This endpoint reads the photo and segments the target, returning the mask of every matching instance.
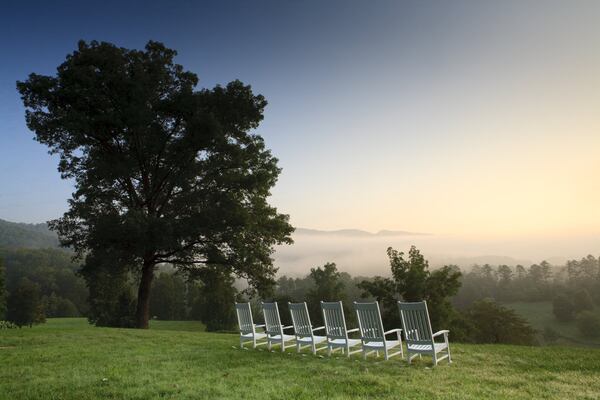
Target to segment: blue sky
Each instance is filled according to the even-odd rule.
[[[0,174],[0,218],[16,221],[37,222],[55,218],[64,213],[72,187],[58,177],[55,160],[28,132],[15,82],[33,72],[51,75],[80,39],[109,41],[124,47],[141,48],[150,38],[179,51],[177,62],[199,75],[201,88],[241,78],[270,101],[260,132],[284,169],[274,192],[272,202],[291,217],[295,225],[326,229],[350,227],[372,230],[389,229],[484,235],[590,234],[600,232],[599,188],[600,157],[595,156],[600,141],[598,112],[600,87],[600,2],[469,1],[368,1],[78,2],[66,2],[15,2],[4,6],[0,15]]]

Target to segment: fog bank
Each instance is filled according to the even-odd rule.
[[[589,254],[598,255],[600,251],[600,235],[573,237],[521,238],[500,238],[466,237],[447,235],[400,234],[396,235],[368,234],[359,234],[331,233],[320,231],[298,230],[293,236],[295,244],[288,246],[277,246],[274,258],[280,275],[303,276],[313,267],[320,266],[327,262],[335,262],[340,270],[351,274],[368,276],[389,274],[389,265],[385,250],[390,246],[401,251],[407,252],[411,245],[417,246],[429,261],[431,267],[437,267],[447,264],[455,264],[465,268],[478,264],[506,264],[512,266],[519,264],[528,265],[545,260],[554,265],[562,265],[568,259],[580,258]]]

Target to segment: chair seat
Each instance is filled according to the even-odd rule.
[[[341,339],[333,339],[328,341],[328,344],[335,346],[344,346],[348,345],[350,347],[356,346],[362,342],[358,339],[347,339],[349,340]]]
[[[282,335],[270,335],[266,338],[270,341],[287,341],[294,340],[295,338],[295,336],[284,334]],[[282,337],[283,335],[283,339]]]
[[[309,336],[305,337],[300,337],[296,339],[297,341],[298,342],[304,344],[310,344],[314,342],[316,345],[316,343],[320,343],[326,340],[326,337],[324,336],[314,336],[312,337]]]
[[[264,338],[267,336],[265,333],[253,333],[255,334],[249,333],[245,333],[247,334],[241,334],[241,338],[251,340],[255,338],[256,340]]]
[[[424,344],[407,344],[408,351],[413,352],[426,352],[431,353],[432,351],[432,345]],[[435,353],[437,353],[447,348],[447,347],[446,343],[436,343],[434,344],[435,348]]]
[[[365,342],[364,347],[375,349],[383,349],[384,347],[384,342],[382,341],[368,341],[370,342]],[[389,349],[393,348],[399,345],[400,345],[400,341],[395,340],[395,341],[390,340],[386,340],[385,342],[385,346]]]

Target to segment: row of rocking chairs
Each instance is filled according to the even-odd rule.
[[[360,303],[354,302],[359,328],[347,329],[342,302],[320,302],[325,326],[313,328],[306,303],[288,303],[292,319],[293,325],[282,326],[277,303],[261,303],[265,324],[254,325],[250,303],[236,303],[236,309],[240,331],[240,346],[243,348],[245,342],[252,342],[254,348],[265,343],[270,351],[274,345],[280,345],[282,353],[286,348],[286,344],[294,342],[298,352],[308,346],[313,354],[326,349],[329,356],[337,349],[348,356],[361,351],[365,360],[368,354],[375,353],[378,357],[381,352],[386,360],[397,355],[403,356],[402,329],[384,330],[378,302]],[[433,333],[432,332],[426,301],[421,302],[398,302],[407,350],[407,360],[409,364],[416,356],[431,355],[434,365],[444,359],[451,361],[448,338],[449,330],[443,330]],[[360,339],[350,338],[349,334],[359,332]],[[443,342],[436,342],[436,338],[443,336]],[[284,332],[293,329],[293,335]],[[258,332],[257,328],[263,328],[265,332]],[[315,334],[324,331],[321,335]]]

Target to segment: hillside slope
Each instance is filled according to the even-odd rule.
[[[0,247],[15,248],[59,248],[59,242],[56,234],[48,229],[48,227],[45,223],[37,224],[30,224],[10,222],[5,220],[0,219]]]
[[[371,357],[365,362],[358,354],[348,358],[337,356],[331,358],[299,354],[290,348],[286,353],[239,349],[237,335],[204,333],[190,323],[170,325],[179,331],[162,330],[168,327],[155,320],[149,331],[89,327],[83,319],[59,319],[31,329],[0,330],[0,364],[10,368],[0,368],[0,398],[23,399],[86,399],[99,398],[144,399],[172,398],[183,399],[400,399],[587,399],[596,399],[600,393],[600,350],[556,347],[544,348],[497,345],[470,345],[452,344],[454,364],[443,363],[434,369],[426,358],[409,366],[405,361],[395,358],[386,362]]]

